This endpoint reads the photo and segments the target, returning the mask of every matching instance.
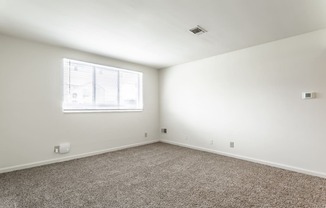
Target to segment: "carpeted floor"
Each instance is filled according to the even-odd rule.
[[[71,161],[8,173],[0,174],[0,208],[18,208],[22,207],[35,208],[55,208],[99,207],[108,208],[133,207],[137,208],[150,207],[169,207],[173,208],[200,207],[233,208],[261,207],[300,208],[326,208],[326,179],[319,178],[230,158],[162,143],[153,144]]]

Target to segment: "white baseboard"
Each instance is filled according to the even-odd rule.
[[[212,153],[230,157],[248,161],[257,163],[287,170],[305,174],[319,177],[326,178],[326,173],[318,172],[304,169],[286,165],[272,162],[261,160],[243,156],[232,154],[211,149],[196,146],[177,142],[164,140],[152,140],[150,141],[142,142],[133,144],[116,147],[111,148],[102,150],[85,153],[74,155],[53,159],[24,164],[8,167],[0,168],[0,173],[10,172],[13,171],[25,169],[39,166],[62,162],[72,160],[96,155],[120,150],[144,145],[159,142],[161,142],[193,149]]]
[[[129,148],[134,147],[140,146],[153,143],[159,142],[159,140],[150,140],[152,141],[147,141],[133,144],[116,147],[111,148],[97,151],[90,152],[74,155],[53,159],[41,161],[25,164],[2,168],[0,168],[0,173],[10,172],[13,171],[30,168],[45,165],[62,162],[71,160],[76,159],[92,156],[105,153],[110,152],[116,151]]]
[[[197,150],[208,152],[216,154],[234,158],[252,162],[261,164],[269,166],[283,169],[296,172],[305,174],[319,177],[324,178],[326,178],[326,173],[318,172],[304,169],[286,165],[267,161],[252,158],[233,154],[228,153],[211,149],[200,147],[182,143],[172,141],[164,140],[160,140],[160,142],[166,143],[170,144],[184,147]]]

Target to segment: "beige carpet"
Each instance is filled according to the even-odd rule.
[[[18,208],[22,207],[39,208],[111,207],[115,208],[126,207],[172,207],[206,207],[229,208],[265,207],[299,208],[303,207],[310,208],[326,208],[326,179],[314,177],[226,157],[161,143],[153,144],[62,163],[8,173],[0,174],[0,208]]]

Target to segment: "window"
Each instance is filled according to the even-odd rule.
[[[142,110],[143,106],[142,97],[142,73],[128,70],[82,62],[68,59],[64,59],[64,94],[63,111],[102,111],[108,110],[113,111],[138,110]]]

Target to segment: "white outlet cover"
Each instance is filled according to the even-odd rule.
[[[61,143],[59,146],[59,153],[61,154],[68,153],[70,150],[70,143]]]

